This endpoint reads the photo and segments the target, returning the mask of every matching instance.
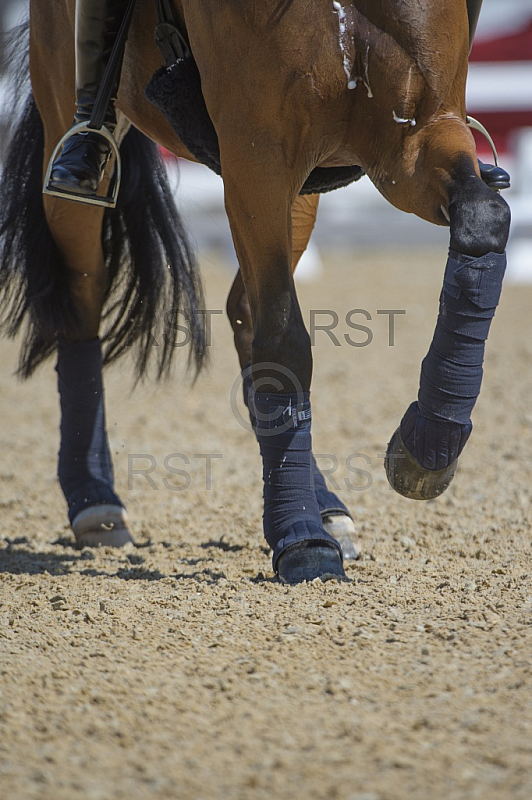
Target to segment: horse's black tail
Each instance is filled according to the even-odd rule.
[[[123,177],[116,209],[106,211],[103,232],[104,250],[113,288],[104,311],[104,363],[111,362],[128,350],[133,342],[137,343],[136,358],[137,377],[143,376],[153,353],[159,351],[157,360],[158,378],[168,373],[176,346],[177,314],[182,313],[181,328],[188,330],[190,347],[189,355],[198,373],[207,358],[203,312],[205,308],[202,285],[198,266],[172,195],[165,169],[156,145],[132,126],[121,147]],[[159,331],[151,333],[156,322]]]
[[[133,127],[121,146],[123,177],[117,208],[105,212],[102,239],[110,283],[103,319],[101,336],[104,350],[104,363],[110,363],[135,346],[136,378],[144,376],[152,358],[156,361],[158,378],[168,373],[176,346],[176,316],[180,311],[186,319],[179,330],[188,329],[190,346],[189,355],[198,372],[206,359],[206,351],[202,311],[204,307],[202,287],[197,265],[174,202],[156,146]],[[42,195],[43,126],[33,98],[25,88],[26,103],[10,133],[11,144],[4,162],[0,188],[0,328],[12,337],[24,330],[18,372],[26,378],[55,350],[58,336],[79,324],[66,285],[66,266],[46,224]],[[10,43],[12,75],[27,76],[27,24],[15,31]],[[169,335],[157,335],[152,329],[166,319]],[[20,98],[24,83],[21,78],[14,93]]]

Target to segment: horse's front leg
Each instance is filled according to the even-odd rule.
[[[338,540],[342,548],[344,559],[356,559],[359,555],[355,526],[349,511],[339,497],[327,487],[325,479],[312,456],[314,489],[323,525],[326,531]],[[227,302],[227,313],[233,330],[235,344],[242,373],[244,401],[249,410],[249,399],[252,386],[251,361],[253,334],[253,325],[250,306],[240,269],[232,285]],[[319,199],[318,195],[300,195],[294,201],[291,212],[292,234],[292,271],[295,271],[300,259],[307,247],[315,222]]]
[[[435,206],[443,198],[442,208],[450,222],[450,247],[440,300],[439,314],[433,340],[422,365],[417,402],[410,405],[388,446],[386,469],[391,486],[404,496],[415,499],[435,498],[447,488],[455,473],[459,456],[472,431],[471,413],[480,392],[485,343],[500,295],[506,263],[505,249],[509,233],[510,213],[506,202],[475,174],[476,160],[473,153],[451,159],[444,169],[440,162],[443,142],[452,139],[444,122],[427,140],[424,156],[428,164],[440,168],[426,173],[433,178],[432,197]],[[436,176],[448,176],[439,187]],[[463,130],[458,136],[465,139]]]
[[[253,326],[250,307],[240,269],[235,278],[227,299],[227,313],[233,330],[235,344],[241,368],[245,369],[251,362],[251,354],[253,335]],[[291,212],[292,246],[291,269],[295,271],[300,260],[308,245],[315,223],[319,200],[319,195],[298,195],[294,201]]]
[[[287,172],[285,163],[275,163],[275,152],[268,154],[267,169],[260,163],[248,160],[242,164],[244,149],[239,149],[233,135],[221,149],[226,206],[249,303],[247,308],[238,278],[229,302],[230,314],[235,326],[239,327],[239,321],[247,326],[246,338],[236,335],[242,367],[250,357],[251,366],[247,373],[253,385],[249,401],[250,414],[263,461],[264,497],[264,531],[266,539],[273,550],[273,568],[283,581],[295,583],[329,574],[344,575],[341,550],[337,541],[324,529],[314,488],[311,431],[310,389],[312,366],[310,339],[304,325],[292,275],[292,235],[291,212],[293,198],[282,178]]]

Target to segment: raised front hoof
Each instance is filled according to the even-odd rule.
[[[277,563],[276,569],[279,580],[283,583],[294,585],[319,578],[325,580],[332,577],[341,578],[346,578],[341,555],[336,547],[312,541],[305,541],[289,546],[281,555]]]
[[[387,476],[390,486],[398,493],[410,499],[423,500],[434,499],[443,493],[449,486],[454,476],[457,467],[458,459],[444,469],[438,470],[427,470],[420,465],[404,444],[398,427],[389,443],[384,463]]]
[[[352,519],[346,514],[337,514],[335,515],[323,515],[322,520],[323,526],[329,535],[338,541],[341,547],[344,560],[357,560],[360,556],[360,546],[357,538],[355,525]]]
[[[72,523],[72,527],[78,548],[107,546],[112,547],[122,547],[127,544],[135,544],[127,525],[127,513],[122,506],[111,504],[103,504],[84,509],[77,515]]]

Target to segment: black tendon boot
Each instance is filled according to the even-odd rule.
[[[73,124],[88,123],[103,76],[124,15],[128,4],[128,0],[77,0],[76,7],[76,97],[77,109]],[[111,143],[102,134],[95,131],[73,134],[66,142],[60,154],[53,164],[47,189],[77,196],[82,200],[84,196],[95,196],[111,153]],[[114,107],[119,80],[119,73],[115,81],[109,106],[104,119],[104,125],[113,135],[116,125],[116,112]]]

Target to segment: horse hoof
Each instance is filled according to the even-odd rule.
[[[360,556],[360,549],[353,520],[345,514],[339,514],[328,516],[326,515],[322,517],[323,526],[328,534],[338,541],[341,547],[344,560],[357,560]]]
[[[336,547],[326,545],[319,542],[306,541],[290,545],[281,555],[277,563],[277,574],[280,581],[289,584],[296,584],[320,578],[324,580],[329,577],[346,578],[342,563],[342,556]]]
[[[129,543],[135,544],[127,525],[127,513],[123,507],[111,504],[103,504],[86,508],[77,515],[73,521],[71,526],[75,536],[77,548],[106,546],[113,547],[121,547]]]
[[[389,442],[384,463],[387,476],[390,486],[397,492],[407,498],[419,500],[428,500],[438,497],[447,489],[453,478],[457,467],[458,459],[444,469],[438,470],[427,470],[420,465],[404,444],[398,428]]]

